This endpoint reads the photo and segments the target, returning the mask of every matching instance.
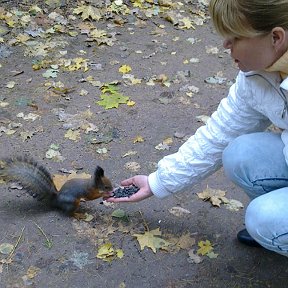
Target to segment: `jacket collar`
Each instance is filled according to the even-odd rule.
[[[283,79],[287,78],[288,74],[288,51],[286,51],[278,60],[265,70],[269,72],[279,72],[282,78]]]

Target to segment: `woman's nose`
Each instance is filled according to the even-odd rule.
[[[224,39],[223,43],[223,47],[226,49],[231,49],[232,45],[232,41],[228,39]]]

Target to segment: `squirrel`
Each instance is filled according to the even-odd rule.
[[[12,181],[19,182],[23,187],[32,197],[44,202],[52,208],[57,208],[63,211],[64,213],[72,215],[76,211],[80,204],[80,200],[82,199],[90,201],[101,197],[108,198],[110,193],[113,189],[112,185],[109,179],[104,176],[104,171],[101,167],[97,166],[95,170],[92,179],[79,179],[77,178],[68,180],[58,192],[49,172],[46,168],[27,156],[19,156],[21,157],[12,158],[7,160],[3,160],[3,167],[0,168],[0,177],[9,182]]]

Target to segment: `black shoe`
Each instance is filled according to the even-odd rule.
[[[242,229],[244,230],[239,231],[237,235],[237,237],[238,241],[248,246],[253,247],[263,247],[251,237],[246,229]]]

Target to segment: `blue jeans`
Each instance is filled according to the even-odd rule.
[[[230,143],[224,151],[223,156],[223,165],[225,172],[229,179],[244,190],[252,200],[246,209],[245,222],[246,228],[249,234],[262,246],[267,249],[283,255],[288,256],[288,167],[284,157],[283,151],[284,145],[279,134],[267,132],[249,134],[240,136]]]

